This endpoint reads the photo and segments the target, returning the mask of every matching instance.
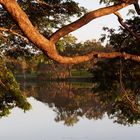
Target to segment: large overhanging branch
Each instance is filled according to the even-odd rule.
[[[98,9],[94,11],[92,11],[88,13],[86,13],[83,17],[76,21],[70,24],[65,26],[59,30],[54,33],[50,38],[51,41],[55,43],[62,37],[68,34],[69,33],[74,31],[85,25],[94,19],[107,15],[111,14],[127,6],[129,4],[123,3],[120,4],[111,6]]]
[[[51,36],[50,40],[45,38],[44,36],[40,34],[34,26],[33,26],[28,17],[25,13],[20,7],[16,1],[17,0],[0,0],[0,4],[4,5],[3,6],[9,13],[18,24],[21,29],[27,38],[32,42],[39,48],[44,52],[52,59],[60,63],[67,64],[76,64],[90,60],[96,58],[113,58],[120,57],[126,59],[130,59],[135,61],[140,62],[140,56],[137,56],[129,54],[117,52],[104,53],[102,52],[92,52],[88,54],[82,56],[68,57],[62,56],[58,54],[55,43],[62,37],[67,34],[83,26],[88,23],[92,20],[99,17],[114,13],[115,12],[129,5],[125,3],[120,3],[120,4],[108,7],[102,8],[99,9],[88,13],[84,16],[78,20],[71,24],[63,27],[63,28],[59,30]]]

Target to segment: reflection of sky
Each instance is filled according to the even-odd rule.
[[[108,27],[117,29],[120,25],[118,22],[118,21],[115,15],[112,14],[112,15],[105,16],[94,20],[90,22],[90,23],[74,32],[73,33],[78,39],[80,41],[84,41],[90,39],[97,39],[97,40],[99,39],[101,34],[103,33],[102,28],[104,27]],[[81,5],[85,7],[87,7],[87,8],[89,11],[97,9],[101,7],[103,7],[103,5],[99,5],[99,0],[74,0],[77,1]],[[126,16],[128,12],[128,8],[132,9],[133,7],[134,6],[130,6],[126,8],[125,7],[122,11],[121,9],[120,12],[123,16],[125,20],[127,18]]]
[[[74,127],[70,127],[64,126],[62,122],[58,123],[55,122],[54,119],[56,115],[48,106],[32,98],[28,99],[32,105],[32,110],[25,113],[23,113],[23,111],[16,108],[9,117],[0,119],[0,140],[133,140],[139,140],[140,134],[139,132],[140,126],[138,125],[131,127],[126,127],[112,123],[112,120],[108,120],[106,116],[102,121],[100,120],[97,121],[93,120],[89,120],[84,118],[80,120],[77,124],[74,125]]]

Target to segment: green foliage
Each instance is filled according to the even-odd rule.
[[[60,53],[64,53],[67,49],[69,46],[73,48],[75,46],[77,39],[77,38],[73,36],[70,34],[71,35],[67,35],[58,41],[56,45],[58,50]],[[68,53],[69,53],[69,52],[68,51]]]
[[[26,13],[29,17],[33,24],[45,37],[49,38],[53,31],[58,29],[67,24],[70,22],[72,17],[79,17],[83,15],[84,12],[85,14],[85,10],[84,8],[79,6],[79,4],[72,0],[42,0],[39,2],[44,2],[42,3],[37,2],[39,1],[34,0],[35,1],[29,0],[18,0],[18,2],[22,8]],[[9,31],[0,31],[3,35],[3,37],[0,41],[1,42],[0,49],[4,54],[5,55],[13,56],[15,58],[21,57],[30,58],[32,57],[34,53],[39,52],[39,50],[30,42],[25,39],[13,34],[8,32]],[[1,17],[0,20],[0,27],[7,28],[14,30],[18,33],[24,36],[20,29],[19,28],[9,14],[1,7],[0,8]],[[59,41],[58,46],[61,52],[62,50],[63,52],[63,48],[61,43]]]
[[[77,55],[81,55],[86,54],[92,51],[105,51],[105,48],[100,44],[102,43],[95,40],[96,39],[90,40],[88,40],[82,43],[81,41],[80,43],[78,42],[77,44],[76,39],[77,38],[70,36],[72,37],[64,38],[65,43],[66,42],[64,46],[65,48],[63,52],[61,53],[64,55],[70,56]]]
[[[7,69],[1,59],[0,61],[0,117],[7,116],[10,112],[11,109],[17,106],[18,107],[24,110],[25,111],[30,109],[31,107],[31,105],[27,102],[26,97],[24,97],[21,93],[19,86],[16,81],[12,73]]]
[[[111,101],[110,100],[114,101],[113,107],[108,111],[108,115],[112,118],[113,118],[117,119],[115,121],[124,125],[137,123],[140,119],[139,99],[140,93],[140,67],[139,63],[130,60],[126,60],[115,58],[115,59],[99,61],[94,67],[94,69],[89,70],[92,72],[93,76],[93,81],[95,85],[94,89],[93,87],[93,92],[97,94],[97,95],[102,97],[101,98],[103,103],[107,104]],[[104,36],[109,39],[107,45],[111,47],[116,51],[126,52],[129,53],[133,54],[140,55],[139,42],[136,38],[131,35],[128,31],[122,28],[119,29],[119,32],[115,32],[115,30],[107,28],[103,29],[109,32],[109,34]],[[126,23],[129,27],[135,34],[139,35],[140,27],[139,25],[140,19],[139,17],[135,17],[132,19],[127,21]]]
[[[112,4],[117,4],[121,2],[120,0],[100,0],[100,3],[103,3],[108,5],[114,3]]]
[[[42,63],[45,64],[53,64],[53,60],[52,60],[47,57],[46,56],[45,54],[41,53],[36,55],[35,55],[29,60],[31,61],[26,61],[26,63],[35,64],[37,65]]]

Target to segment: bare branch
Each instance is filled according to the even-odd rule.
[[[135,9],[138,15],[140,15],[140,7],[138,3],[137,3],[135,4],[134,5]]]
[[[54,8],[55,7],[56,8],[62,6],[60,5],[55,5],[57,4],[53,5],[49,4],[46,2],[42,0],[36,0],[37,3],[44,6]]]
[[[79,63],[88,61],[92,59],[94,60],[96,58],[108,59],[113,58],[124,58],[126,60],[132,60],[138,62],[140,62],[140,56],[136,55],[129,54],[124,52],[123,53],[119,52],[94,52],[94,51],[90,53],[82,56],[78,56],[70,57],[60,56],[60,55],[56,53],[52,56],[54,56],[54,60],[60,63],[65,64],[79,64]]]
[[[110,52],[108,53],[104,52],[106,53],[102,52],[97,52],[97,58],[118,58],[116,57],[124,58],[126,60],[132,60],[138,62],[140,62],[140,56],[136,55],[129,54],[124,52],[123,53],[119,52]]]
[[[18,36],[23,39],[27,42],[29,42],[27,38],[18,33],[11,29],[4,28],[0,27],[0,31],[4,31],[12,33],[14,35]]]
[[[113,13],[118,17],[118,20],[121,25],[133,36],[140,42],[140,36],[139,36],[135,33],[127,26],[125,22],[123,22],[123,19],[119,12],[117,12]]]
[[[1,32],[0,35],[1,39],[5,40],[3,41],[6,42],[7,40],[7,39]]]

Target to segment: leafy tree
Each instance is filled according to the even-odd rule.
[[[52,31],[57,29],[63,26],[66,22],[68,23],[70,22],[70,18],[74,16],[79,17],[83,12],[84,14],[85,10],[83,7],[79,7],[77,3],[73,1],[54,1],[50,0],[46,1],[47,3],[40,1],[39,0],[37,4],[35,1],[25,0],[26,1],[21,0],[18,0],[18,2],[23,9],[30,18],[33,24],[44,36],[49,37],[52,33]],[[19,28],[15,23],[11,17],[4,9],[0,8],[2,14],[1,15],[0,26],[3,26],[0,29],[3,35],[2,37],[1,35],[1,50],[7,57],[7,55],[12,56],[15,58],[19,57],[23,57],[31,58],[36,51],[41,52],[23,35]],[[58,50],[63,50],[62,45],[57,45]],[[61,40],[57,43],[60,44]],[[5,19],[9,18],[8,19],[8,20]],[[2,22],[5,21],[7,22]]]
[[[11,109],[15,107],[18,107],[24,110],[25,111],[30,109],[31,107],[31,106],[26,99],[26,97],[22,95],[18,84],[17,83],[12,73],[8,70],[0,58],[0,117],[7,116],[10,112]]]
[[[126,120],[130,122],[131,123],[135,122],[134,118],[139,116],[139,111],[140,113],[139,107],[135,107],[138,105],[138,99],[140,92],[140,80],[139,82],[140,74],[140,67],[139,63],[128,60],[119,59],[115,58],[116,59],[109,60],[99,61],[91,71],[93,74],[93,82],[95,83],[95,87],[93,88],[93,92],[96,93],[101,96],[104,94],[104,96],[109,96],[113,94],[116,99],[114,100],[118,103],[113,105],[115,105],[113,110],[107,113],[113,118],[117,118],[115,117],[120,116],[122,117],[116,120],[117,122],[122,123]],[[110,33],[109,34],[103,37],[107,37],[109,39],[108,44],[109,45],[113,47],[113,49],[122,52],[126,51],[125,52],[129,53],[130,52],[135,55],[140,55],[139,46],[139,41],[136,37],[132,35],[132,33],[121,27],[119,30],[119,32],[115,32],[115,30],[107,28],[103,28]],[[130,27],[131,27],[131,31],[138,35],[139,34],[140,26],[139,27],[140,18],[138,17],[134,17],[133,19],[127,20],[126,25]],[[126,114],[122,116],[122,115],[121,113],[114,114],[118,109],[119,111],[121,107],[123,112]],[[129,112],[126,111],[134,109],[135,111],[133,114],[131,111]],[[126,107],[128,103],[130,105],[132,105],[130,107]],[[107,101],[109,97],[105,98],[103,98]],[[128,120],[127,116],[131,116]],[[134,24],[134,23],[138,23],[139,24]],[[123,103],[124,105],[121,104]]]
[[[7,54],[10,55],[15,56],[15,58],[19,57],[23,52],[23,56],[27,47],[27,52],[36,51],[38,47],[45,54],[50,58],[60,63],[67,64],[76,64],[97,58],[116,58],[120,57],[126,59],[134,60],[135,62],[128,61],[124,64],[124,60],[113,59],[111,60],[100,61],[92,72],[95,74],[94,77],[97,81],[93,81],[97,84],[96,90],[98,90],[99,98],[105,105],[111,101],[111,103],[114,103],[114,99],[116,104],[112,104],[111,109],[108,113],[114,117],[118,117],[119,118],[118,122],[125,123],[123,122],[131,123],[135,122],[139,119],[139,115],[136,108],[135,112],[136,113],[131,113],[136,107],[137,102],[133,103],[132,99],[134,98],[132,95],[132,91],[135,91],[135,94],[139,93],[139,83],[137,78],[139,77],[139,67],[136,62],[140,62],[140,56],[138,48],[139,44],[139,26],[133,26],[135,25],[139,25],[139,18],[133,21],[129,20],[130,23],[124,24],[122,17],[117,13],[117,11],[133,3],[138,14],[140,14],[138,0],[101,0],[100,3],[106,3],[108,6],[87,13],[83,7],[79,7],[78,3],[73,0],[30,0],[0,0],[1,7],[0,8],[0,32],[0,48],[2,51],[7,51]],[[126,30],[121,30],[120,34],[112,33],[110,37],[110,44],[108,45],[113,45],[116,52],[103,52],[86,50],[87,54],[76,55],[72,56],[61,56],[57,50],[57,46],[61,51],[61,46],[63,46],[67,43],[61,40],[64,36],[80,28],[94,19],[114,13],[118,18],[118,20],[125,29]],[[19,93],[19,89],[13,77],[2,64],[1,66],[0,76],[1,99],[2,107],[2,115],[5,115],[9,113],[9,107],[11,108],[17,105],[18,106],[25,109],[29,109],[30,107],[26,100]],[[77,117],[75,117],[75,113],[82,116],[79,112],[77,105],[78,105],[85,99],[78,96],[69,103],[67,107],[58,107],[58,112],[64,114],[61,119],[65,119],[68,124],[77,122]],[[102,91],[100,91],[101,88],[105,92],[110,94],[106,94],[109,100],[105,101],[102,95]],[[74,22],[70,22],[71,17],[75,17],[80,18]],[[86,115],[90,118],[94,117],[94,113],[90,112],[93,115]],[[106,77],[110,79],[111,82],[106,82]],[[126,105],[121,104],[126,101]],[[108,65],[113,66],[109,69]],[[135,81],[132,85],[132,82],[135,78]],[[128,108],[129,103],[132,105]],[[4,73],[6,73],[6,77],[4,77]],[[70,104],[74,102],[74,106]],[[118,93],[121,93],[120,98]],[[124,95],[127,100],[124,100]],[[123,72],[128,71],[127,74]],[[127,118],[131,116],[130,120]],[[67,40],[66,36],[64,40]],[[12,51],[15,49],[16,47],[16,51]],[[129,77],[131,81],[127,79]],[[116,92],[119,90],[122,92]],[[112,92],[114,95],[112,98]],[[15,99],[20,99],[18,101]],[[121,113],[119,115],[120,109]],[[123,118],[121,120],[122,114]],[[133,115],[136,114],[136,117]],[[130,46],[134,46],[133,48]],[[70,110],[66,111],[70,108]]]
[[[52,59],[60,63],[69,64],[67,63],[76,64],[82,62],[87,61],[94,58],[114,58],[119,57],[128,58],[135,61],[139,62],[140,61],[138,56],[136,55],[126,54],[119,52],[104,53],[98,52],[91,52],[87,54],[81,56],[77,56],[69,57],[62,56],[58,53],[56,48],[56,44],[59,40],[59,39],[83,26],[88,23],[92,20],[99,17],[114,13],[123,8],[131,4],[134,4],[137,12],[139,15],[139,7],[138,0],[102,0],[99,2],[103,2],[109,4],[109,5],[103,8],[101,8],[97,10],[86,13],[81,17],[79,19],[72,23],[68,24],[69,22],[70,17],[75,16],[80,16],[82,15],[84,10],[83,8],[79,8],[77,3],[73,0],[69,0],[63,1],[64,0],[53,1],[45,0],[47,1],[39,0],[30,1],[30,0],[25,1],[19,0],[20,1],[11,0],[0,0],[0,4],[2,4],[3,8],[0,8],[2,12],[4,7],[7,12],[11,15],[6,16],[6,19],[8,18],[7,22],[13,24],[6,28],[12,28],[14,22],[8,21],[10,19],[7,17],[12,17],[16,22],[23,33],[22,37],[25,41],[25,37],[27,37],[35,46],[39,48],[48,56]],[[17,34],[13,30],[5,29],[1,28],[1,30],[9,31],[14,34]],[[4,11],[2,14],[3,15],[8,13]],[[18,33],[18,38],[22,36]],[[40,27],[36,27],[39,23]],[[46,26],[46,28],[42,28],[42,26]],[[108,6],[111,4],[113,4],[112,6]],[[24,11],[28,11],[26,13],[26,15]],[[1,24],[3,27],[3,22]],[[41,21],[46,21],[44,22]]]

